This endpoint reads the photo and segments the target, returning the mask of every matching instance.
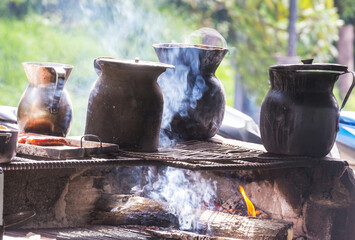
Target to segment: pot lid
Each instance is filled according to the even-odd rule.
[[[113,64],[119,66],[130,68],[142,69],[151,70],[156,69],[165,70],[168,68],[175,68],[175,66],[158,62],[145,61],[141,61],[138,57],[133,60],[121,59],[117,59],[109,57],[99,57],[95,59],[98,64],[102,65],[109,64]]]
[[[336,64],[324,63],[313,63],[313,59],[303,59],[305,60],[301,60],[303,64],[286,64],[274,65],[269,68],[269,70],[284,71],[288,71],[307,72],[315,72],[313,71],[322,72],[347,72],[348,67],[345,65]]]
[[[221,50],[225,51],[228,50],[227,48],[216,46],[201,44],[196,44],[178,43],[160,43],[158,44],[153,44],[153,48],[192,48],[206,50]]]

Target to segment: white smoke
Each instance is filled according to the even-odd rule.
[[[192,32],[192,33],[185,37],[184,42],[190,44],[202,44],[211,46],[215,46],[225,48],[227,48],[227,43],[223,36],[216,30],[211,28],[205,27],[203,28],[202,28]]]
[[[165,130],[171,131],[171,122],[175,115],[178,114],[182,117],[187,117],[189,108],[195,109],[197,105],[197,101],[201,99],[203,95],[208,89],[204,78],[200,74],[200,60],[197,51],[192,51],[188,48],[182,49],[176,47],[170,48],[170,44],[167,44],[169,50],[165,56],[166,62],[175,66],[175,69],[168,69],[157,79],[164,96],[164,107],[162,119],[160,141],[160,146],[168,146],[174,143],[175,138],[172,138],[166,135]],[[194,79],[189,79],[193,76]]]
[[[202,44],[217,47],[227,48],[226,40],[216,30],[209,28],[202,28],[193,32],[184,39],[186,43],[176,44],[160,44],[154,45],[159,58],[162,62],[174,65],[176,69],[167,69],[165,73],[161,74],[158,80],[159,85],[163,92],[164,96],[164,107],[161,127],[160,146],[166,146],[173,145],[175,140],[179,140],[178,136],[174,136],[174,133],[171,128],[171,121],[177,116],[184,118],[189,116],[189,110],[196,109],[198,102],[203,96],[205,92],[209,90],[205,80],[200,71],[200,55],[201,51],[197,51],[198,45],[193,44]]]
[[[170,39],[179,34],[171,26],[172,17],[169,17],[159,11],[157,4],[153,1],[126,0],[108,1],[92,1],[82,0],[73,2],[70,7],[64,2],[58,5],[62,13],[63,17],[61,26],[73,31],[77,35],[81,35],[81,31],[85,30],[84,36],[88,38],[88,42],[82,41],[83,49],[80,53],[72,64],[75,68],[65,88],[68,90],[73,101],[74,123],[71,135],[82,135],[84,131],[87,108],[90,88],[98,77],[94,70],[93,63],[94,58],[99,57],[111,57],[119,59],[133,59],[138,56],[140,60],[153,61],[157,61],[157,57],[151,45],[158,42],[165,38]],[[88,46],[92,49],[87,51]]]
[[[217,182],[210,179],[206,179],[202,177],[201,173],[189,170],[185,170],[168,167],[159,173],[154,172],[154,168],[149,168],[146,177],[148,183],[141,190],[138,186],[132,189],[133,192],[143,191],[149,198],[156,200],[165,201],[168,203],[170,212],[178,217],[180,226],[180,229],[187,230],[198,231],[200,228],[198,221],[202,208],[214,200],[215,196]]]

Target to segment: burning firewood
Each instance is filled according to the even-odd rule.
[[[145,229],[145,231],[151,235],[153,237],[157,238],[161,240],[189,240],[241,240],[241,239],[213,236],[209,236],[201,234],[198,234],[186,231],[176,230],[175,229],[163,230]]]
[[[177,227],[178,223],[177,217],[168,212],[168,206],[160,202],[146,198],[131,195],[127,195],[105,194],[96,204],[97,211],[93,214],[93,219],[92,223],[96,225],[142,225],[146,226]]]
[[[204,238],[205,235],[198,236],[199,234],[190,233],[190,235],[183,231],[176,230],[158,231],[154,233],[160,235],[160,239],[226,239],[230,238],[235,239],[252,239],[287,240],[292,239],[292,223],[281,220],[269,219],[263,219],[233,215],[222,212],[207,210],[202,210],[198,218],[199,224],[204,233],[213,236],[222,236],[218,238],[214,237]],[[96,204],[96,211],[94,217],[93,224],[110,225],[137,225],[167,227],[178,227],[178,222],[177,217],[169,213],[167,204],[146,198],[129,195],[109,195],[105,194]]]
[[[201,225],[204,225],[206,229],[210,229],[212,235],[245,239],[273,239],[277,240],[292,239],[292,229],[293,223],[281,220],[267,219],[261,219],[249,217],[245,217],[236,215],[232,215],[227,213],[206,210],[201,212],[202,213],[199,219]]]

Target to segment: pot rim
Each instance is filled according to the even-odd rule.
[[[152,44],[153,48],[162,48],[166,49],[179,48],[189,48],[205,50],[225,51],[230,51],[228,50],[230,49],[217,46],[200,44],[196,44],[180,43],[161,43],[157,44]]]
[[[338,64],[322,63],[315,63],[313,64],[283,64],[273,65],[269,67],[270,72],[271,71],[283,71],[302,72],[306,72],[313,73],[311,72],[324,73],[340,73],[347,72],[349,68],[345,65]]]
[[[143,69],[147,69],[151,70],[156,69],[165,70],[169,68],[175,68],[175,66],[168,64],[157,62],[147,61],[143,61],[138,58],[133,59],[135,60],[125,59],[118,59],[110,57],[98,57],[94,60],[99,64],[106,64],[104,63],[113,64],[119,66],[129,67],[133,67],[136,69],[134,70]]]
[[[23,62],[22,64],[23,66],[28,65],[34,65],[38,67],[43,67],[47,68],[56,67],[61,67],[65,69],[72,69],[75,67],[72,65],[59,63],[51,62]]]

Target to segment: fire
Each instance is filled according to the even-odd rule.
[[[248,197],[247,197],[245,192],[242,186],[239,186],[240,189],[239,189],[242,196],[247,206],[247,212],[248,216],[256,217],[256,216],[259,211],[256,211],[254,206],[253,204]]]

